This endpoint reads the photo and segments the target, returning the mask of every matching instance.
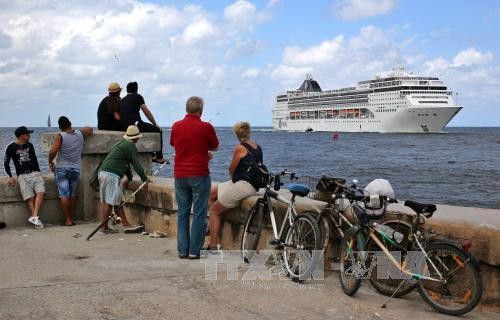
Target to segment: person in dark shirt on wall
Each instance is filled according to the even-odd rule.
[[[160,150],[155,153],[153,162],[159,163],[163,163],[166,161],[163,156],[163,139],[162,134],[163,130],[161,128],[156,122],[153,115],[146,105],[143,97],[138,93],[138,86],[137,82],[131,82],[127,84],[127,94],[120,102],[120,118],[122,130],[126,130],[130,125],[137,125],[141,133],[147,132],[160,133]],[[151,123],[143,122],[140,115],[140,110],[142,110],[144,114]]]
[[[118,83],[112,82],[108,87],[108,96],[103,99],[100,104],[98,108],[97,116],[98,120],[98,129],[101,130],[124,131],[121,126],[120,119],[119,104],[120,106],[120,96],[121,88]]]
[[[33,145],[29,141],[32,130],[28,130],[24,125],[15,130],[16,141],[7,146],[4,159],[4,165],[5,171],[10,178],[8,182],[10,186],[15,186],[16,182],[16,178],[12,176],[10,166],[10,161],[13,160],[16,169],[17,179],[23,199],[27,202],[31,212],[31,217],[27,220],[37,228],[43,228],[43,224],[38,215],[43,199],[46,190],[45,185],[39,166]]]

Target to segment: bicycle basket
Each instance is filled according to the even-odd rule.
[[[306,184],[312,191],[308,195],[308,197],[317,200],[327,202],[331,199],[332,194],[339,192],[341,192],[345,183],[345,179],[334,178],[324,175],[320,177],[304,176],[299,179],[301,184]]]

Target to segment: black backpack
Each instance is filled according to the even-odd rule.
[[[267,187],[269,180],[269,173],[267,167],[262,163],[263,159],[262,152],[256,151],[253,147],[243,141],[241,144],[247,149],[247,151],[254,155],[254,156],[257,161],[252,164],[250,174],[250,179],[249,183],[258,190],[258,189]]]

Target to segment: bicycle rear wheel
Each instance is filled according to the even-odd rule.
[[[432,243],[426,249],[430,261],[426,260],[421,269],[421,274],[430,276],[437,279],[441,278],[436,270],[443,276],[444,282],[439,282],[427,280],[420,280],[417,287],[420,294],[426,303],[439,312],[455,316],[462,315],[472,310],[478,303],[481,297],[483,291],[481,274],[474,264],[471,257],[462,250],[453,245],[445,243]],[[431,265],[430,260],[436,266],[436,269]]]
[[[251,209],[245,224],[243,235],[241,243],[241,254],[244,262],[249,263],[251,259],[256,253],[256,251],[262,229],[265,208],[264,203],[258,202]]]
[[[387,296],[391,296],[398,287],[403,279],[395,279],[389,278],[389,276],[382,273],[377,267],[376,261],[372,265],[372,270],[370,276],[370,282],[375,289],[380,293]],[[381,221],[379,222],[386,225],[405,236],[399,245],[411,251],[411,243],[409,237],[411,234],[411,227],[407,224],[396,221],[389,221],[387,222]],[[399,287],[399,289],[393,296],[397,298],[401,297],[413,291],[416,285],[415,281],[408,280]],[[367,245],[367,251],[372,252],[381,252],[381,250],[375,242],[370,237],[370,239]],[[401,251],[388,241],[381,239],[386,247],[390,251]],[[405,258],[405,254],[402,254],[401,259]]]
[[[365,241],[362,232],[351,232],[348,230],[341,242],[340,270],[339,275],[342,289],[344,293],[350,296],[354,295],[358,290],[361,284],[362,279],[366,273],[365,258],[366,253],[365,248]]]
[[[323,251],[325,251],[328,246],[329,243],[330,231],[328,219],[328,216],[324,215],[321,215],[321,216],[317,223],[318,223],[319,230],[321,238],[321,246]]]
[[[283,253],[283,258],[285,266],[290,277],[295,281],[303,281],[311,278],[320,258],[321,250],[321,238],[317,223],[314,217],[306,212],[296,216],[294,222],[288,230],[285,237]]]

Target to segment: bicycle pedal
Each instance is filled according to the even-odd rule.
[[[271,239],[270,238],[269,243],[270,245],[277,246],[281,245],[281,243],[279,239],[273,239],[275,238]]]

